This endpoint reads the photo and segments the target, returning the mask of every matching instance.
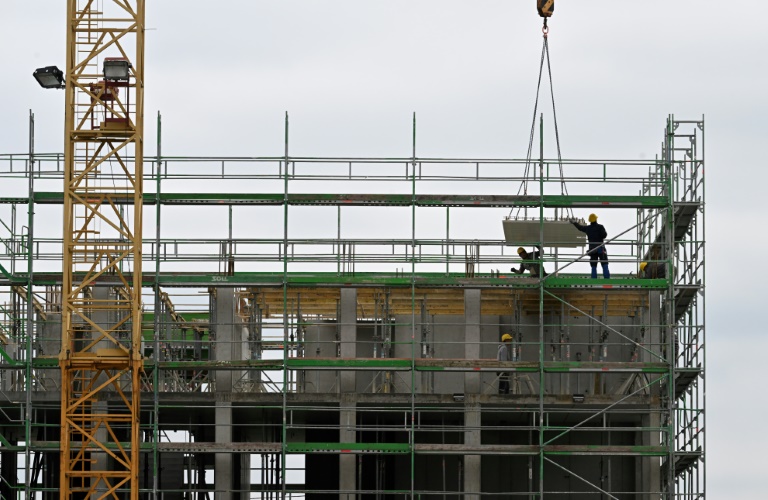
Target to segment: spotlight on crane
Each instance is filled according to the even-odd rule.
[[[103,64],[103,75],[105,80],[114,81],[127,81],[129,80],[131,64],[126,58],[105,58]]]
[[[56,66],[46,66],[48,67],[38,68],[33,72],[33,76],[41,86],[46,89],[64,89],[64,76],[62,71]]]

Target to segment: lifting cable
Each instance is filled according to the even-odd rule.
[[[518,189],[517,195],[528,195],[528,182],[533,177],[531,174],[534,167],[532,161],[532,152],[539,98],[545,58],[546,59],[554,123],[558,162],[560,178],[561,191],[561,195],[567,195],[568,193],[564,177],[557,121],[552,75],[548,44],[548,37],[549,29],[547,25],[547,17],[542,16],[545,20],[542,28],[543,40],[535,102],[527,152],[525,169],[522,183]],[[570,212],[570,217],[573,217],[573,213],[572,208],[568,207],[566,213]],[[517,218],[522,207],[518,207],[515,217]],[[510,217],[514,208],[510,210]],[[527,206],[524,211],[527,215]]]

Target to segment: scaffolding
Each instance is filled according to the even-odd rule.
[[[144,157],[142,276],[143,297],[139,485],[142,498],[382,498],[605,498],[692,499],[705,497],[704,121],[667,120],[660,155],[652,160],[537,160],[530,178],[525,160],[420,158],[416,153],[402,158],[320,158],[291,156],[286,116],[284,154],[276,157],[163,157],[159,116],[156,155]],[[62,270],[63,154],[35,153],[32,116],[29,152],[0,155],[0,493],[3,498],[56,498],[60,479]],[[542,244],[545,279],[509,273],[521,260],[504,237],[501,221],[514,209],[524,209],[542,226],[566,213],[596,211],[608,229],[611,279],[590,279],[586,249],[543,239]],[[107,303],[125,300],[125,290],[116,274],[105,273],[90,282],[86,293]],[[128,196],[112,199],[124,220],[135,220],[136,208]],[[512,334],[512,361],[498,361],[496,355],[502,333]],[[663,263],[665,277],[639,277],[639,262]],[[100,394],[99,409],[118,412],[119,393]],[[76,334],[80,343],[96,338],[96,330],[84,327]],[[134,263],[129,255],[120,273],[130,278]],[[509,394],[499,394],[499,380],[508,378]],[[525,195],[513,195],[522,181],[530,182]],[[118,487],[112,496],[127,499],[128,488]],[[131,451],[131,443],[119,438],[114,445]],[[106,311],[102,323],[114,321],[118,313]]]

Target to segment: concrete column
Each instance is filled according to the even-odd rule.
[[[357,355],[356,343],[357,337],[357,328],[356,313],[357,305],[356,300],[357,294],[357,290],[352,288],[341,288],[340,307],[340,349],[342,358],[355,358]],[[339,381],[341,393],[350,393],[355,392],[356,386],[356,373],[353,371],[341,371]]]
[[[465,493],[463,498],[470,500],[479,500],[480,495],[476,493],[481,491],[481,455],[464,455],[464,477],[463,479],[465,492],[476,492],[472,494]],[[476,403],[466,404],[465,411],[465,421],[464,444],[467,445],[479,446],[481,443],[481,412],[480,405]]]
[[[659,491],[661,488],[661,461],[660,457],[638,457],[639,464],[635,487],[637,492],[646,492]],[[640,444],[643,446],[660,446],[660,433],[651,431],[641,431],[640,436]],[[646,428],[653,427],[658,428],[660,424],[659,415],[656,411],[642,416],[641,425]],[[661,496],[657,493],[645,493],[640,497],[646,500],[660,500]]]
[[[233,468],[232,453],[215,453],[214,476],[215,500],[232,500],[232,492],[233,488],[232,473]],[[231,444],[232,440],[232,409],[231,402],[217,401],[215,411],[215,442],[222,444]]]
[[[230,288],[220,288],[216,290],[215,313],[216,323],[212,327],[216,333],[214,356],[216,361],[229,361],[241,359],[241,330],[235,312],[234,289]],[[219,370],[214,373],[217,398],[215,413],[215,443],[228,445],[232,443],[232,408],[226,393],[232,393],[234,383],[239,379],[241,372],[235,372],[231,370]],[[214,476],[215,500],[231,500],[233,487],[233,453],[216,453],[214,461]]]
[[[464,355],[467,360],[480,358],[480,334],[481,312],[481,291],[478,289],[465,289],[464,294],[465,324],[465,336],[464,341],[465,351]],[[465,394],[481,394],[480,372],[465,372],[464,387]]]
[[[18,391],[19,389],[13,387],[18,380],[19,375],[22,371],[4,369],[0,371],[0,391],[5,393],[10,392],[14,389]],[[10,358],[17,359],[18,345],[15,339],[9,339],[7,344],[0,344],[0,346]]]
[[[352,396],[345,395],[341,395],[341,407],[339,413],[339,422],[340,426],[339,439],[341,443],[352,443],[356,442],[356,411]],[[339,455],[339,490],[342,492],[355,490],[356,486],[356,467],[357,455],[348,453]],[[348,493],[339,493],[339,499],[350,500],[357,498],[356,494]]]
[[[46,312],[46,321],[38,320],[38,344],[41,350],[41,354],[47,356],[58,356],[61,350],[61,336],[61,313]],[[53,391],[58,392],[61,385],[61,374],[59,370],[44,370],[44,378],[39,379],[39,383],[44,387],[46,391]]]
[[[91,319],[98,325],[108,331],[119,319],[111,309],[115,305],[115,296],[111,287],[103,286],[94,286],[92,292],[93,298],[102,309],[95,309],[91,315]],[[116,347],[111,340],[103,339],[97,343],[95,349],[114,349]],[[91,338],[97,336],[98,332],[92,332]],[[128,328],[128,324],[124,324],[123,328]],[[117,333],[112,334],[117,338]],[[127,312],[121,312],[124,316]]]
[[[239,489],[242,491],[249,491],[251,484],[251,473],[250,469],[251,465],[251,455],[247,453],[239,453],[240,467]],[[250,495],[247,493],[240,493],[239,496],[241,500],[249,499]],[[253,441],[252,439],[248,439],[248,441]]]
[[[343,288],[341,292],[340,315],[340,352],[342,358],[353,358],[357,356],[356,342],[357,338],[357,319],[356,315],[357,303],[357,289]],[[339,377],[339,389],[342,394],[340,399],[341,407],[339,412],[340,426],[340,433],[339,438],[340,442],[356,442],[356,434],[355,430],[356,414],[352,397],[344,395],[347,393],[354,393],[356,389],[356,371],[341,371]],[[350,454],[340,454],[339,459],[339,490],[344,491],[350,491],[356,488],[356,455]],[[339,499],[354,499],[355,495],[351,494],[339,493]]]
[[[102,471],[106,471],[113,469],[109,465],[109,458],[107,454],[103,452],[93,452],[90,458],[94,461],[93,470]],[[108,434],[105,426],[101,425],[94,433],[96,440],[101,443],[108,443],[113,440]],[[106,401],[96,401],[93,405],[91,411],[95,414],[108,414],[109,410]],[[100,479],[95,489],[97,498],[107,493],[109,487]],[[95,480],[92,479],[92,485]]]
[[[235,294],[233,288],[219,288],[216,292],[216,324],[212,325],[216,332],[215,351],[215,361],[238,361],[243,359],[242,352],[242,326],[235,312]],[[215,374],[216,392],[231,392],[235,384],[242,376],[242,371],[224,370],[217,370]]]
[[[94,322],[106,330],[110,329],[119,319],[112,310],[106,309],[95,309],[91,317]],[[93,298],[100,304],[114,304],[115,297],[111,287],[101,286],[94,286],[93,291]],[[95,462],[93,466],[94,470],[105,471],[110,469],[107,453],[102,452],[94,452],[91,457]],[[92,412],[96,414],[108,414],[109,410],[106,402],[102,399],[95,402],[92,407]],[[105,443],[110,442],[111,438],[107,432],[106,427],[102,425],[94,434],[98,442]],[[103,339],[97,343],[96,349],[115,349],[116,347],[111,340]],[[108,487],[103,481],[99,481],[96,489],[97,497],[106,494]],[[102,389],[102,393],[114,393],[114,388],[110,385]],[[103,374],[97,378],[97,384],[106,381],[107,376]],[[93,339],[98,334],[95,330],[91,335]],[[112,333],[118,341],[117,333]]]
[[[660,341],[661,329],[658,325],[664,324],[664,320],[661,316],[660,299],[660,292],[656,291],[650,291],[648,295],[649,301],[647,314],[645,320],[645,324],[649,325],[646,329],[644,342],[646,348],[658,354],[662,354],[662,346],[659,345]],[[641,350],[639,359],[644,362],[659,362],[659,359],[653,356],[645,350]]]
[[[153,355],[154,359],[159,363],[167,360],[166,357],[166,352],[162,347],[171,339],[172,319],[170,314],[171,313],[164,308],[158,308],[157,311],[164,311],[159,315],[158,330],[155,334],[158,338],[158,350]],[[158,386],[158,391],[163,392],[167,390],[165,385],[166,375],[166,370],[158,370],[157,376]],[[155,344],[152,342],[153,350]]]

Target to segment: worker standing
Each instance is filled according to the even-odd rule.
[[[539,263],[542,253],[541,247],[536,251],[529,253],[522,247],[518,247],[517,252],[523,261],[519,270],[515,268],[511,268],[511,272],[518,274],[522,274],[525,270],[529,271],[532,277],[546,276],[549,274],[543,269],[543,265]]]
[[[639,265],[640,272],[639,274],[641,278],[666,278],[666,266],[664,262],[655,262],[651,263],[645,262],[641,262],[640,267]]]
[[[591,275],[593,279],[597,279],[597,262],[600,261],[602,267],[604,279],[610,278],[610,273],[608,267],[608,260],[606,248],[604,243],[607,233],[603,225],[597,223],[597,214],[591,213],[588,218],[590,225],[581,225],[575,219],[570,222],[580,231],[586,233],[589,244],[589,249],[588,254],[590,255]]]
[[[497,356],[497,361],[511,361],[512,359],[511,343],[513,338],[509,333],[504,333],[501,338],[502,343],[499,346]],[[499,394],[509,394],[510,389],[509,380],[509,372],[499,372],[499,385],[498,390]]]

